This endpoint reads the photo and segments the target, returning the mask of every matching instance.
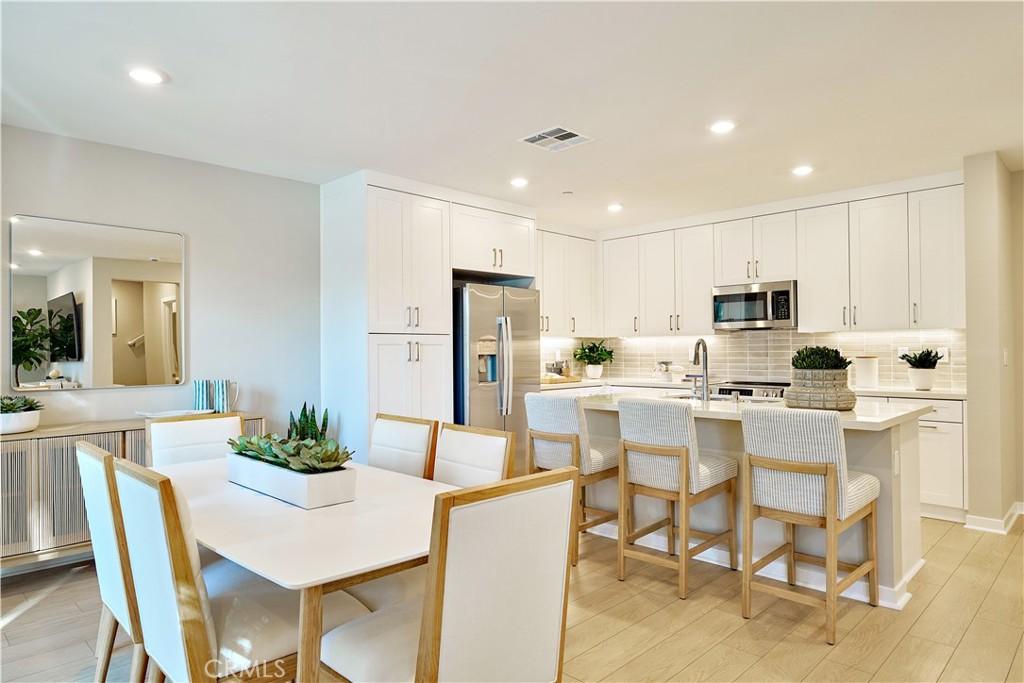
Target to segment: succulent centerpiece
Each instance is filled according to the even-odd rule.
[[[243,436],[227,441],[233,450],[228,457],[230,481],[307,509],[347,502],[354,499],[356,471],[345,467],[353,453],[328,436],[328,411],[324,410],[322,418],[318,419],[315,405],[308,409],[304,403],[298,417],[290,412],[288,433],[284,438],[277,434]]]
[[[606,346],[605,340],[600,340],[596,342],[582,343],[574,352],[574,359],[585,364],[587,377],[591,379],[597,379],[601,377],[603,373],[603,365],[605,362],[612,363],[614,356],[614,351]]]
[[[40,412],[43,408],[42,403],[36,399],[20,396],[1,396],[0,401],[0,433],[5,434],[21,433],[31,431],[38,427],[40,416]]]
[[[792,358],[792,378],[791,385],[784,393],[785,404],[789,407],[834,410],[852,410],[856,403],[856,397],[848,385],[848,368],[851,361],[842,356],[838,349],[822,346],[800,348]]]
[[[903,353],[899,358],[909,364],[908,374],[909,379],[915,390],[924,391],[931,390],[934,384],[935,369],[938,363],[944,356],[935,350],[927,348],[915,353]]]

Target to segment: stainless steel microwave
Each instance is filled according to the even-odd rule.
[[[797,281],[777,281],[776,282],[758,283],[713,288],[713,328],[717,330],[761,329],[791,329],[797,327]]]

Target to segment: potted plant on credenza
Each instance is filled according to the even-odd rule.
[[[586,376],[590,379],[599,379],[603,373],[603,364],[606,362],[613,362],[614,354],[613,350],[609,348],[605,345],[605,340],[601,340],[596,342],[582,343],[574,352],[574,360],[586,364]]]
[[[848,385],[848,367],[852,362],[842,356],[839,350],[823,346],[814,346],[801,348],[792,357],[792,375],[791,386],[784,391],[785,403],[788,407],[833,410],[852,410],[856,403],[856,397]]]
[[[302,508],[310,509],[354,501],[356,472],[352,467],[345,467],[353,454],[333,439],[327,437],[328,416],[326,409],[318,425],[315,406],[308,410],[304,403],[298,418],[290,413],[288,436],[283,438],[276,434],[260,436],[244,436],[227,441],[233,452],[228,454],[228,475],[229,481]]]
[[[936,365],[945,356],[932,349],[925,349],[919,352],[902,354],[899,358],[909,364],[908,374],[913,389],[920,391],[926,391],[931,390],[934,384],[934,378]]]
[[[43,408],[42,403],[32,398],[19,396],[1,396],[0,401],[0,434],[14,434],[32,431],[38,427],[40,416],[40,412]]]
[[[50,337],[50,328],[41,308],[29,308],[29,309],[17,311],[16,315],[12,316],[12,363],[15,375],[14,384],[16,388],[21,386],[20,379],[20,370],[32,371],[39,367],[49,359],[48,352]]]

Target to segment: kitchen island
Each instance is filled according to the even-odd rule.
[[[882,482],[878,505],[878,546],[880,605],[900,610],[911,597],[906,585],[923,564],[920,541],[918,419],[931,411],[929,407],[859,402],[854,410],[841,413],[849,469],[873,474]],[[585,396],[583,403],[592,437],[619,439],[618,402],[624,398],[660,398],[689,401],[694,408],[700,451],[741,459],[744,450],[739,411],[754,404],[786,409],[782,401],[714,400],[706,402],[690,399],[687,392],[641,389],[634,392]],[[716,532],[725,527],[724,497],[717,497],[692,508],[690,520],[694,529]],[[762,556],[783,542],[782,523],[761,517],[756,522],[754,558]],[[840,560],[858,562],[863,559],[864,535],[860,523],[842,534],[839,546]],[[588,488],[588,505],[609,510],[617,509],[616,480],[608,480]],[[824,530],[801,527],[796,534],[799,552],[824,555]],[[638,496],[635,504],[638,527],[664,517],[664,502]],[[820,590],[824,590],[824,569],[799,563],[796,583]],[[713,548],[696,559],[728,565],[728,552],[723,548]],[[764,568],[759,575],[785,580],[785,562],[782,558]],[[664,530],[639,540],[644,545],[664,551],[667,544]],[[843,595],[867,601],[867,583],[862,578]],[[592,532],[615,537],[617,531],[613,523],[595,527]]]

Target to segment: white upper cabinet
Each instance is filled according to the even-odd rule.
[[[677,310],[675,296],[676,291],[675,280],[676,273],[674,239],[674,233],[669,231],[639,236],[639,335],[644,336],[661,336],[675,334]]]
[[[796,216],[794,211],[782,213],[755,217],[753,221],[753,265],[752,269],[754,281],[767,282],[796,279]]]
[[[541,294],[541,334],[548,336],[596,336],[600,334],[597,328],[595,311],[596,271],[596,249],[594,241],[539,230],[538,278],[536,282]]]
[[[734,285],[754,282],[753,265],[753,219],[747,218],[728,222],[714,224],[714,277],[716,286]]]
[[[603,241],[603,273],[604,333],[608,336],[626,337],[637,336],[639,328],[639,237],[634,236],[622,238]]]
[[[677,315],[675,322],[675,333],[683,335],[700,335],[713,333],[712,290],[714,286],[714,270],[712,257],[714,250],[714,234],[712,224],[675,231],[675,283],[676,291],[675,296]]]
[[[797,277],[798,325],[801,332],[836,331],[851,328],[849,272],[850,267],[848,207],[846,203],[797,211]]]
[[[596,261],[596,243],[591,240],[569,237],[567,241],[566,257],[567,303],[567,310],[569,317],[569,333],[574,336],[599,336],[600,332],[596,310],[597,306]]]
[[[851,329],[863,331],[908,329],[910,322],[908,228],[908,206],[906,193],[853,202],[849,203],[849,221]],[[805,291],[801,281],[800,296]]]
[[[568,300],[566,264],[567,244],[571,239],[563,235],[543,231],[539,233],[541,247],[538,268],[540,276],[538,283],[540,291],[541,321],[541,334],[567,337],[570,333],[570,323],[567,311]]]
[[[911,317],[911,326],[915,328],[962,328],[966,327],[965,312],[965,263],[964,258],[965,238],[963,204],[963,186],[954,186],[909,193],[908,197],[909,231],[909,258]]]
[[[534,251],[534,220],[458,204],[452,204],[452,233],[453,237],[452,268],[515,276],[530,277],[534,275],[533,255]]]
[[[451,270],[449,260],[449,203],[370,186],[368,190],[368,221],[369,331],[379,333],[404,333],[449,334],[451,329]]]

